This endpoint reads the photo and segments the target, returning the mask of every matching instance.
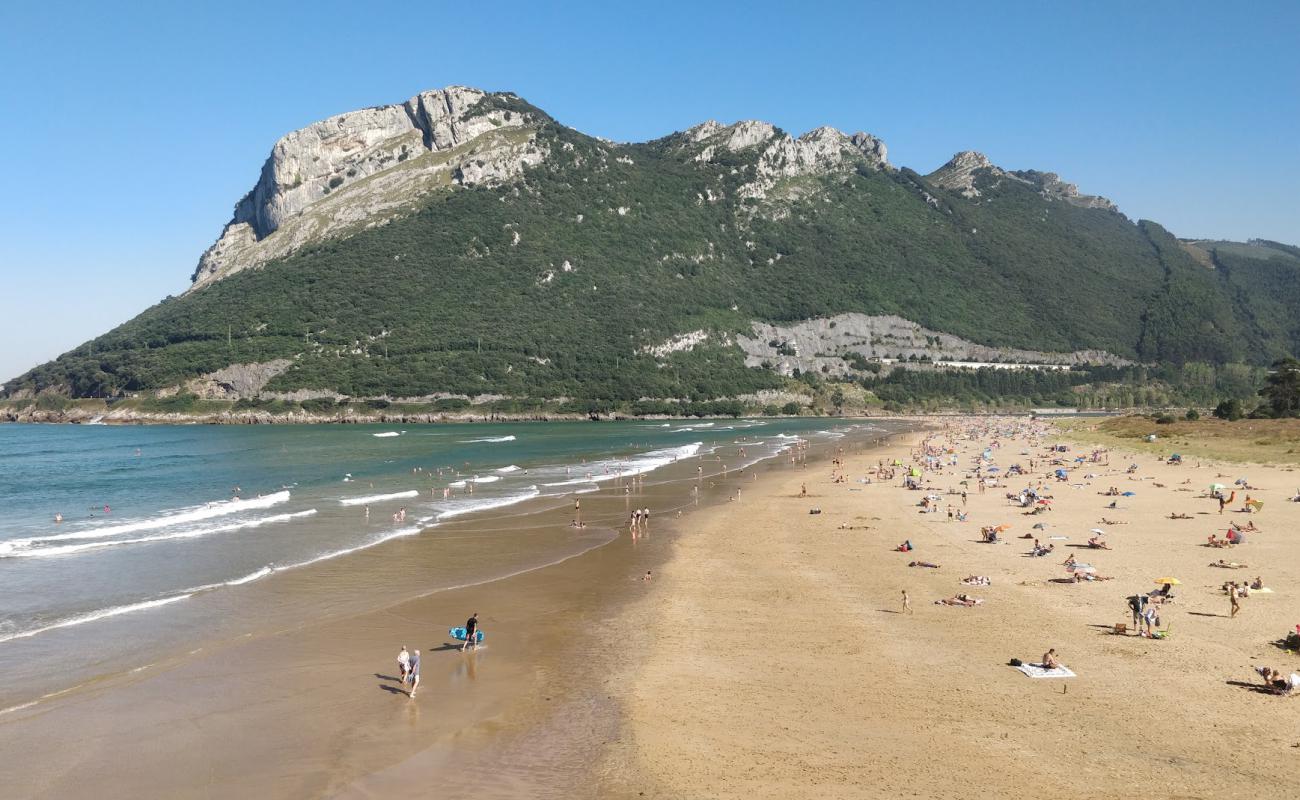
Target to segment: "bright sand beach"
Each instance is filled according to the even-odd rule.
[[[652,592],[629,609],[630,656],[620,681],[626,688],[623,733],[606,760],[606,788],[614,795],[673,798],[1278,797],[1300,795],[1298,699],[1261,693],[1254,665],[1300,670],[1300,657],[1273,644],[1300,622],[1300,504],[1289,502],[1300,482],[1294,469],[1188,459],[1178,467],[1151,456],[1109,452],[1108,463],[1073,464],[1092,444],[1057,453],[1070,477],[1057,481],[1046,445],[1069,442],[1054,429],[1017,420],[949,420],[944,433],[916,434],[880,451],[846,453],[843,483],[833,483],[831,464],[813,463],[803,472],[774,475],[744,492],[740,501],[702,512],[679,539]],[[1160,640],[1112,633],[1115,623],[1132,623],[1125,597],[1157,589],[1154,578],[1176,576],[1175,601],[1159,611],[1170,636]],[[902,489],[903,475],[861,484],[882,458],[911,466],[925,437],[953,466],[923,473],[921,492]],[[1050,647],[1077,678],[1030,679],[1007,664],[1012,657],[1036,663]],[[1004,476],[1013,463],[1036,468],[978,493],[973,470],[981,453],[996,441],[992,462]],[[1274,592],[1245,597],[1235,619],[1220,584],[1260,577]],[[1031,516],[1004,496],[1041,481],[1052,510]],[[1206,487],[1241,477],[1251,483],[1221,517]],[[1231,550],[1203,546],[1211,532],[1223,536],[1230,520],[1260,528]],[[1073,583],[1061,562],[1072,554],[1114,580]],[[948,522],[946,505],[961,507],[961,488],[968,489],[968,522]],[[1027,532],[1056,547],[1051,555],[1030,558]],[[960,592],[984,600],[973,608],[934,604]],[[981,543],[980,527],[1008,525],[998,544]],[[940,496],[939,513],[921,514],[917,505],[928,493]],[[1100,527],[1111,550],[1080,548]],[[1245,494],[1265,502],[1260,514],[1239,513]],[[1208,566],[1221,558],[1250,565],[1238,571]],[[967,576],[988,576],[992,586],[963,586]],[[909,592],[913,613],[902,614],[901,591]],[[907,538],[917,548],[908,554],[893,549]],[[938,569],[907,566],[916,559],[938,563]],[[1101,496],[1112,486],[1133,496]]]
[[[813,448],[804,466],[785,457],[723,475],[720,462],[682,463],[629,498],[612,493],[582,497],[594,543],[608,526],[618,535],[611,543],[519,576],[319,619],[250,637],[207,642],[203,649],[0,717],[0,747],[6,766],[1,797],[56,797],[93,785],[98,797],[623,797],[693,798],[734,797],[1281,797],[1300,791],[1291,768],[1300,740],[1296,699],[1258,693],[1254,664],[1296,669],[1300,658],[1273,645],[1300,617],[1300,556],[1289,536],[1300,512],[1291,469],[1188,461],[1179,467],[1113,450],[1106,464],[1072,464],[1091,444],[1060,453],[1070,477],[1058,482],[1040,453],[1065,438],[1047,429],[1031,437],[1026,420],[952,419],[872,450],[873,434]],[[1160,613],[1172,635],[1161,640],[1111,634],[1114,623],[1130,621],[1124,598],[1177,575],[1176,601]],[[949,466],[922,474],[923,491],[902,489],[903,468],[890,480],[871,475],[880,460],[910,465],[926,435]],[[1265,505],[1259,514],[1238,514],[1244,492],[1221,518],[1205,489],[1246,476]],[[402,643],[424,650],[422,685],[416,700],[400,695],[393,658]],[[994,440],[997,475],[1034,458],[1033,475],[1004,478],[980,495],[971,476],[976,459]],[[444,632],[477,609],[490,638],[483,652],[461,656]],[[1036,661],[1050,647],[1078,677],[1032,680],[1006,665],[1010,658]],[[1235,620],[1219,583],[1260,576],[1274,592],[1246,597]],[[1004,496],[1041,480],[1053,510],[1030,517]],[[564,531],[569,510],[505,517],[490,523],[501,530],[526,525]],[[1245,545],[1225,550],[1200,546],[1232,520],[1260,527]],[[1114,580],[1075,584],[1061,563],[1071,552]],[[418,536],[370,551],[375,559],[427,558]],[[651,526],[633,539],[625,522],[631,499],[657,510]],[[960,481],[966,480],[968,522],[947,521],[946,505],[961,508]],[[933,604],[963,591],[985,602],[971,609]],[[1095,526],[1106,530],[1110,551],[1079,548]],[[1027,531],[1056,546],[1050,556],[1030,558]],[[981,526],[1008,525],[999,544],[979,543]],[[938,494],[940,512],[920,515],[917,502]],[[1251,565],[1242,571],[1210,568],[1219,558]],[[969,575],[989,576],[992,586],[962,586]],[[483,523],[465,519],[465,533],[481,533]],[[913,559],[939,563],[939,569],[906,566]],[[908,554],[893,549],[907,538],[917,547]],[[904,588],[915,613],[900,614]],[[842,445],[843,470],[828,461]],[[1099,496],[1112,486],[1133,496]]]

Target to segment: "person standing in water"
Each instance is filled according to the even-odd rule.
[[[467,647],[477,648],[476,636],[478,627],[477,612],[474,612],[465,624],[466,638],[461,650],[463,653]]]
[[[397,660],[399,666],[400,678],[404,686],[408,681],[408,676],[410,668],[410,655],[405,646],[406,645],[402,645],[398,655]]]
[[[410,666],[408,674],[411,689],[408,692],[408,697],[412,699],[414,698],[420,679],[420,673],[421,657],[420,650],[416,649],[410,657]]]

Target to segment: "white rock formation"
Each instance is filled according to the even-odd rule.
[[[690,144],[704,144],[694,159],[703,162],[714,161],[720,152],[734,152],[757,147],[759,152],[754,179],[739,189],[739,197],[765,199],[772,188],[785,179],[808,175],[821,175],[849,169],[862,163],[873,169],[889,169],[886,144],[876,137],[861,132],[849,135],[830,127],[820,127],[795,138],[780,132],[769,123],[751,120],[739,122],[728,127],[711,120],[684,131],[684,137]]]
[[[848,313],[826,318],[809,319],[782,326],[759,322],[751,323],[752,337],[736,336],[736,342],[745,353],[747,366],[771,365],[782,374],[792,374],[794,370],[820,372],[824,366],[828,375],[847,375],[851,368],[842,356],[856,354],[871,359],[893,359],[925,356],[929,362],[1011,362],[1030,365],[1132,364],[1127,360],[1103,351],[1090,350],[1060,353],[985,346],[948,334],[924,328],[915,322],[896,316]]]
[[[516,176],[527,166],[539,163],[546,155],[535,143],[536,120],[520,112],[500,109],[475,110],[487,94],[477,89],[455,86],[419,94],[404,103],[361,110],[334,116],[282,137],[273,148],[255,187],[236,206],[234,215],[215,244],[200,259],[191,291],[239,271],[290,254],[307,244],[348,235],[386,221],[413,208],[416,200],[437,189],[498,182]]]
[[[982,195],[975,185],[976,175],[985,174],[995,179],[1011,180],[1035,187],[1044,198],[1051,200],[1062,200],[1081,207],[1118,211],[1117,206],[1105,197],[1080,194],[1076,185],[1062,181],[1057,174],[1032,171],[1006,171],[995,165],[983,154],[973,151],[964,151],[956,154],[950,161],[926,177],[930,183],[951,190],[957,191],[967,198],[976,198]]]

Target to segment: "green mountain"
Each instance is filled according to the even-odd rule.
[[[1017,361],[1081,364],[1264,363],[1300,348],[1300,250],[1275,243],[1182,242],[1153,221],[1131,222],[1103,198],[1085,196],[1052,173],[1004,171],[977,154],[963,153],[929,176],[891,165],[879,139],[821,128],[796,138],[761,122],[703,125],[648,143],[616,144],[571,130],[513,95],[450,87],[398,104],[338,116],[283,137],[217,243],[202,257],[190,290],[4,385],[5,395],[19,399],[52,392],[77,397],[190,394],[220,398],[571,398],[619,403],[738,397],[789,385],[789,376],[813,371],[853,379],[875,359]]]

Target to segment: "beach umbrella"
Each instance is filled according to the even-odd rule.
[[[1212,483],[1209,488],[1211,492],[1218,491],[1226,488],[1224,484],[1218,483]]]
[[[997,472],[1001,470],[999,468],[995,466],[991,466],[985,471],[990,472]]]
[[[1008,530],[1011,526],[1008,524],[1004,524],[997,526],[994,530],[1001,532]]]
[[[1093,528],[1090,532],[1100,535],[1104,535],[1105,531],[1101,529],[1097,528]]]
[[[1035,529],[1040,530],[1045,530],[1048,524],[1040,522],[1032,526],[1034,530]]]
[[[1165,577],[1154,580],[1154,583],[1162,585],[1181,585],[1181,581],[1173,577]]]
[[[1135,496],[1135,492],[1130,491],[1126,491],[1121,494],[1121,496],[1129,497],[1134,496]]]

